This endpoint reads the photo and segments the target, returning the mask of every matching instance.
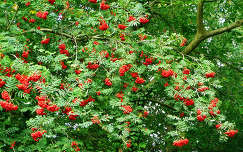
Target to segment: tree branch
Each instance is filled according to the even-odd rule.
[[[188,54],[192,52],[195,48],[197,48],[200,43],[206,39],[213,36],[221,34],[225,32],[228,32],[235,28],[239,27],[243,24],[243,20],[242,19],[233,23],[230,25],[225,27],[210,31],[206,31],[203,22],[203,6],[205,2],[215,2],[213,1],[200,0],[198,4],[197,11],[197,30],[196,34],[194,38],[189,44],[183,51],[183,54]]]
[[[40,31],[53,33],[59,35],[67,37],[73,39],[73,36],[65,33],[61,33],[51,30],[53,29],[41,28]]]
[[[18,7],[17,8],[13,17],[11,20],[11,22],[10,20],[7,26],[7,29],[5,30],[9,30],[10,27],[13,23],[16,17],[19,10]]]
[[[240,27],[242,24],[243,26],[243,19],[240,20],[235,22],[228,26],[221,28],[211,31],[207,32],[206,37],[207,38],[217,35],[221,34],[225,32],[228,32],[235,28]]]
[[[203,22],[203,10],[204,0],[200,0],[198,4],[197,11],[197,33],[199,34],[200,33],[204,33],[205,31],[204,25]]]
[[[75,41],[80,40],[96,39],[102,40],[106,40],[108,39],[104,37],[100,37],[96,35],[92,36],[84,35],[83,34],[79,35],[76,37],[72,35],[66,33],[54,31],[54,30],[46,28],[42,28],[38,30],[40,30],[40,31],[53,33],[54,34],[64,36],[71,39],[76,43]],[[34,32],[37,30],[31,30],[29,31],[24,31],[27,32]]]

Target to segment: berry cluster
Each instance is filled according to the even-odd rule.
[[[47,11],[43,12],[40,11],[36,13],[36,16],[45,20],[47,19],[48,12]]]
[[[86,106],[89,102],[94,102],[96,100],[94,99],[93,99],[90,95],[89,98],[80,102],[80,106],[82,107]]]
[[[71,147],[74,149],[75,149],[76,152],[81,150],[79,149],[81,148],[79,148],[77,143],[74,141],[71,143]]]
[[[202,113],[200,109],[198,109],[197,112],[197,120],[201,122],[205,120],[207,117],[206,115],[201,115],[201,113]]]
[[[60,54],[66,54],[66,56],[69,56],[69,52],[70,51],[66,50],[66,45],[64,44],[60,44],[58,48],[59,48]]]
[[[58,111],[60,109],[57,105],[53,104],[52,105],[50,99],[49,99],[45,96],[36,96],[36,98],[34,98],[38,101],[38,105],[42,108],[36,110],[36,113],[39,115],[46,115],[46,113],[44,113],[44,109],[49,110],[47,111],[53,112]]]
[[[36,142],[40,140],[41,137],[42,139],[43,134],[48,132],[45,130],[41,131],[37,131],[33,133],[31,133],[31,136]]]
[[[1,93],[2,99],[6,100],[4,101],[0,101],[0,106],[7,111],[14,111],[18,110],[18,106],[15,105],[9,102],[11,99],[11,98],[7,91],[4,91]]]
[[[127,71],[131,69],[130,68],[133,66],[130,64],[126,65],[123,65],[122,68],[121,66],[119,70],[120,76],[124,76]]]
[[[179,139],[181,140],[174,141],[173,144],[174,146],[181,147],[188,144],[189,140],[187,139]]]

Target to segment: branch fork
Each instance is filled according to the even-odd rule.
[[[209,31],[206,30],[204,25],[203,22],[203,7],[205,2],[214,2],[213,0],[209,1],[204,0],[200,0],[197,7],[197,32],[194,38],[190,43],[184,50],[183,53],[185,54],[189,54],[204,40],[210,37],[221,34],[225,32],[228,32],[235,28],[240,27],[242,24],[243,26],[243,19],[237,21],[233,23],[228,26],[220,28],[215,30]]]

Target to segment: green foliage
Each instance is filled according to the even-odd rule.
[[[0,80],[7,83],[0,88],[1,94],[6,90],[11,98],[10,102],[18,106],[18,110],[6,111],[6,107],[0,105],[0,151],[8,151],[12,143],[17,142],[11,151],[25,152],[40,151],[79,151],[72,144],[76,142],[81,151],[166,151],[206,151],[204,150],[219,151],[224,150],[219,145],[228,143],[229,137],[224,133],[230,130],[236,130],[242,123],[235,116],[239,115],[240,105],[236,100],[242,97],[238,81],[242,74],[237,74],[225,66],[218,66],[222,63],[205,55],[185,56],[179,52],[177,48],[185,37],[191,38],[195,27],[193,23],[195,19],[195,7],[196,1],[140,1],[122,0],[105,2],[110,6],[110,10],[101,10],[98,4],[91,3],[86,0],[78,1],[74,0],[66,1],[58,0],[52,5],[46,0],[31,1],[30,5],[26,7],[26,1],[0,1]],[[219,48],[215,52],[221,60],[225,60],[228,56],[232,61],[241,59],[238,55],[240,49],[239,38],[234,39],[235,46],[227,43],[226,47],[235,50],[225,54],[221,53],[222,40],[217,37],[202,45],[212,52],[213,48]],[[229,2],[223,5],[218,2],[221,7],[231,6],[225,11],[230,18],[236,18],[234,15],[235,1]],[[188,138],[190,143],[180,148],[173,146],[174,141]],[[209,107],[215,97],[220,98],[213,110],[216,115],[210,115]],[[200,123],[197,118],[199,108],[207,118]],[[45,130],[39,141],[34,140],[33,133]],[[36,16],[40,12],[48,11],[47,20]],[[38,97],[46,97],[47,107],[43,108]],[[173,74],[166,78],[162,75],[163,70],[172,70]],[[239,30],[228,36],[223,35],[228,40],[243,32]],[[131,72],[137,72],[144,82],[137,82],[138,78],[131,76]],[[104,20],[110,28],[103,30],[99,28]],[[206,78],[205,73],[216,72],[216,76],[212,78]],[[211,4],[207,9],[219,12],[218,8]],[[140,18],[148,18],[150,22],[145,24],[141,23]],[[230,86],[232,74],[236,78],[234,86]],[[127,26],[126,30],[119,29],[117,24],[123,24]],[[124,65],[130,66],[128,70],[122,74],[122,69]],[[128,23],[128,16],[133,16],[137,19]],[[187,99],[193,99],[194,105],[187,105]],[[53,111],[48,108],[54,105],[61,108]],[[190,69],[190,74],[183,74],[185,68]],[[211,89],[204,91],[198,91],[203,86]],[[43,40],[50,38],[50,42],[44,45]],[[60,49],[59,44],[65,44],[66,49]],[[88,68],[93,64],[98,64],[98,68]],[[106,84],[106,77],[111,81],[112,85]],[[37,111],[43,109],[46,114],[42,115]],[[41,76],[35,81],[33,77],[36,74]],[[236,134],[236,139],[234,145],[241,138]],[[222,124],[219,129],[214,128],[216,124]],[[212,26],[220,24],[208,22]],[[68,49],[68,54],[60,52]],[[30,19],[35,19],[34,23],[30,23]],[[28,88],[21,89],[21,84]],[[232,105],[237,105],[237,112]],[[176,13],[182,15],[175,18]],[[71,111],[65,112],[69,106]],[[23,54],[28,52],[28,58]],[[157,19],[158,14],[163,15]],[[24,78],[18,78],[19,74]],[[3,94],[1,100],[5,100]],[[215,113],[220,109],[221,113]],[[213,12],[208,11],[207,15]],[[228,96],[230,92],[233,96]],[[148,117],[145,112],[149,112]],[[183,112],[185,116],[180,116]],[[204,53],[204,49],[200,49]]]

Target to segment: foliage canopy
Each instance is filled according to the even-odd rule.
[[[77,0],[61,1],[63,0],[9,1],[0,2],[0,48],[1,54],[0,65],[0,90],[1,94],[0,109],[1,119],[0,132],[0,151],[51,151],[161,151],[221,151],[226,149],[230,151],[238,151],[242,150],[239,143],[242,138],[242,116],[240,112],[242,96],[242,86],[237,82],[242,80],[242,58],[239,54],[242,49],[242,27],[238,29],[243,23],[238,0],[224,1],[188,0],[164,1],[144,1],[121,0],[115,1]]]

